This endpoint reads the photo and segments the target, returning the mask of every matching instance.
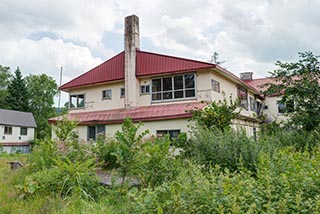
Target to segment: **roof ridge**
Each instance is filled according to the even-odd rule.
[[[209,66],[216,66],[216,64],[202,61],[198,60],[195,60],[187,58],[180,57],[169,55],[157,53],[151,52],[146,51],[136,50],[137,52],[141,52],[143,53],[155,55],[160,56],[172,58],[183,60],[195,62],[200,63],[207,64]]]

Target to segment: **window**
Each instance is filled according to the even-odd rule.
[[[179,133],[180,135],[180,130],[158,130],[156,131],[157,137],[163,137],[168,134],[170,135],[170,139],[178,137]]]
[[[152,101],[158,101],[173,100],[180,99],[193,98],[196,96],[195,85],[195,75],[193,74],[186,74],[184,75],[180,75],[176,76],[159,78],[155,79],[152,80]]]
[[[12,135],[12,127],[8,126],[5,126],[4,129],[4,134],[7,135]]]
[[[69,99],[70,107],[71,108],[82,108],[84,107],[84,103],[85,99],[84,98],[84,94],[81,94],[77,95],[70,95],[70,101]]]
[[[257,109],[257,103],[253,97],[251,97],[249,98],[250,102],[250,109],[251,111],[255,111],[256,113]]]
[[[142,95],[151,93],[150,92],[150,85],[141,85],[140,90],[140,94]]]
[[[105,136],[105,125],[98,125],[94,126],[95,125],[91,126],[88,126],[87,133],[88,137],[87,135],[87,140],[90,141],[95,141],[99,135],[101,136]]]
[[[29,130],[25,127],[21,127],[20,130],[20,135],[27,135],[27,131]]]
[[[103,90],[102,93],[102,99],[111,99],[112,95],[112,90],[110,89],[106,90]]]
[[[120,91],[120,96],[121,98],[125,97],[125,88],[121,88]]]
[[[264,105],[264,110],[268,110],[268,105]]]
[[[238,87],[238,96],[240,103],[240,107],[244,108],[244,109],[248,110],[248,97],[247,90],[241,87]]]
[[[294,111],[294,102],[291,100],[286,103],[280,103],[282,102],[278,101],[278,112],[279,114],[290,113]]]
[[[217,81],[213,79],[211,79],[212,90],[216,92],[220,93],[220,82]]]

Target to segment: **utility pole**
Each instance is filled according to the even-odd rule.
[[[62,83],[62,74],[63,68],[61,65],[60,74],[60,80],[58,92],[59,93],[58,104],[58,115],[60,115],[61,111],[60,105],[61,99],[61,92],[60,88]]]

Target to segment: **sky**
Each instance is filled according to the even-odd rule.
[[[19,66],[24,76],[44,73],[53,77],[59,85],[60,68],[63,67],[63,73],[62,84],[67,82],[105,61],[123,50],[123,29],[124,17],[134,14],[138,16],[140,21],[140,49],[142,50],[204,61],[208,61],[214,52],[219,53],[220,60],[225,62],[222,66],[237,75],[242,72],[254,72],[254,78],[259,78],[267,76],[269,71],[275,70],[274,64],[277,60],[284,61],[298,61],[298,52],[311,51],[320,55],[320,0],[244,0],[240,1],[232,0],[65,0],[0,0],[0,65],[11,67],[12,72]],[[62,104],[68,100],[67,93],[62,93]],[[55,97],[55,104],[59,98]]]

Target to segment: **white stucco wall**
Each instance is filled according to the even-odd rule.
[[[122,80],[121,82],[117,82],[99,85],[88,87],[80,88],[76,90],[71,90],[68,95],[73,95],[84,94],[85,96],[85,107],[83,108],[78,108],[70,109],[70,113],[82,112],[95,111],[106,110],[113,109],[124,108],[124,98],[120,96],[120,92],[121,88],[124,88],[124,83]],[[103,99],[102,96],[102,91],[104,90],[108,90],[111,89],[112,91],[112,95],[111,99]]]
[[[270,121],[274,121],[274,120],[278,122],[285,121],[287,120],[287,117],[283,114],[279,113],[278,109],[278,105],[277,102],[281,100],[281,97],[277,96],[273,96],[275,97],[266,97],[265,102],[265,106],[266,106],[269,108],[264,110],[264,114],[266,115],[268,120]]]
[[[30,141],[34,139],[34,133],[35,129],[33,128],[27,128],[27,135],[20,135],[20,127],[12,126],[12,134],[10,135],[4,134],[5,125],[0,125],[0,142],[6,143],[9,142],[25,142]]]

